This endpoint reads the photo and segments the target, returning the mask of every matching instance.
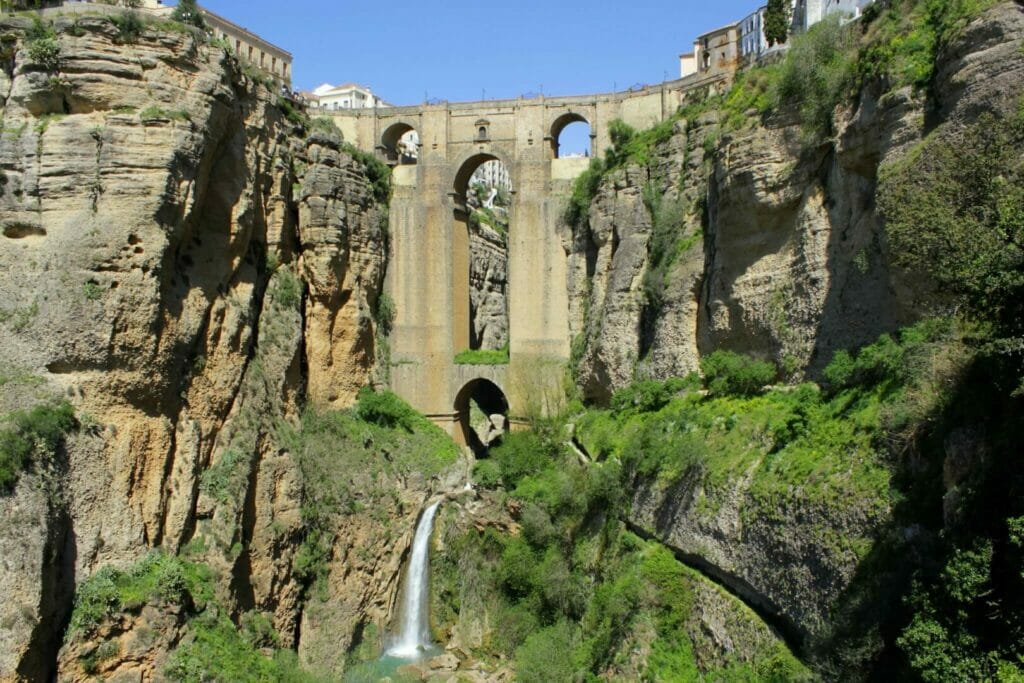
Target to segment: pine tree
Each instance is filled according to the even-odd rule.
[[[173,20],[202,29],[206,28],[206,23],[201,11],[197,4],[196,0],[179,0],[171,16]]]
[[[789,14],[787,6],[787,0],[768,0],[766,12],[764,33],[770,47],[776,44],[782,44],[786,42],[788,36],[789,20]]]

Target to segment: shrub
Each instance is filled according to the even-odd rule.
[[[395,394],[389,391],[378,393],[369,387],[365,387],[358,392],[357,402],[355,412],[360,419],[387,428],[400,428],[412,433],[414,428],[416,413],[411,407]]]
[[[362,151],[348,143],[343,143],[343,150],[364,166],[375,199],[378,203],[386,204],[390,201],[391,187],[391,170],[388,166],[373,155]]]
[[[723,350],[719,350],[701,360],[700,366],[705,378],[705,384],[712,395],[752,396],[758,393],[767,385],[774,381],[777,375],[777,368],[769,362],[757,360],[747,356]]]
[[[28,47],[28,51],[30,59],[41,66],[48,71],[56,71],[60,65],[60,47],[56,37],[49,37],[49,36],[29,41]]]
[[[564,620],[552,626],[545,628],[530,635],[523,644],[517,649],[515,658],[517,679],[524,683],[548,683],[552,681],[569,681],[576,680],[577,668],[571,654],[575,649],[578,629],[571,622]]]
[[[574,182],[570,199],[563,216],[564,222],[568,225],[580,228],[584,227],[588,214],[590,205],[598,191],[606,169],[603,160],[596,158],[591,160],[588,167]]]
[[[33,454],[44,454],[50,456],[54,454],[64,436],[77,426],[73,409],[69,403],[64,402],[52,405],[40,405],[26,412],[20,411],[7,415],[8,426],[0,430],[0,491],[11,489],[19,478],[21,473],[30,466]]]
[[[776,96],[779,104],[798,103],[803,126],[812,136],[826,136],[832,132],[832,119],[835,108],[850,91],[855,64],[856,33],[854,24],[843,26],[839,15],[831,15],[803,34],[794,38],[780,70]]]
[[[502,480],[500,466],[492,459],[478,460],[474,465],[473,470],[473,481],[479,486],[486,489],[494,489],[501,485]]]
[[[125,11],[119,15],[111,17],[111,21],[117,30],[116,41],[122,43],[132,43],[136,42],[143,32],[145,27],[143,22],[135,12],[129,11]]]
[[[534,431],[507,434],[501,443],[491,449],[491,457],[498,465],[503,483],[509,489],[514,489],[523,478],[536,474],[553,465],[551,446]]]
[[[1018,152],[1024,143],[1024,115],[996,117],[986,113],[974,124],[950,133],[933,135],[895,165],[882,169],[877,201],[896,263],[916,273],[926,274],[959,303],[967,305],[971,317],[996,324],[1004,335],[1019,336],[1024,332],[1024,178],[1024,161]]]
[[[686,378],[671,378],[665,381],[651,380],[638,381],[616,392],[611,399],[611,408],[617,412],[634,411],[639,413],[650,412],[656,412],[666,405],[677,395],[686,390],[699,388],[699,378],[692,375]]]
[[[201,29],[206,29],[206,22],[200,9],[195,0],[180,0],[170,16],[172,20]]]

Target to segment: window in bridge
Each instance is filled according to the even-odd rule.
[[[580,115],[570,113],[559,118],[554,124],[551,134],[554,158],[590,157],[591,153],[592,138],[591,133],[591,128],[587,120]]]
[[[389,127],[384,133],[381,140],[381,148],[387,163],[394,165],[402,165],[417,164],[420,146],[419,133],[408,124],[398,123]]]

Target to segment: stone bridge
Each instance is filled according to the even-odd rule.
[[[393,165],[390,217],[390,255],[387,288],[396,312],[391,339],[391,389],[459,439],[468,439],[468,396],[481,383],[504,394],[513,424],[529,415],[556,409],[564,398],[564,377],[571,346],[567,289],[567,256],[560,219],[575,178],[587,168],[589,158],[558,158],[558,137],[565,125],[582,120],[591,126],[591,157],[610,145],[608,122],[618,118],[639,130],[655,125],[675,113],[689,91],[720,87],[722,76],[693,76],[636,91],[571,97],[544,97],[329,112],[347,141]],[[513,190],[508,241],[509,364],[505,366],[455,365],[454,356],[470,346],[469,248],[466,197],[470,177],[483,162],[496,159],[504,163],[511,176]],[[419,152],[414,159],[400,153],[399,138],[413,129],[419,135]]]

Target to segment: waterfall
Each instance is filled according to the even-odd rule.
[[[410,559],[405,576],[404,593],[402,612],[401,631],[386,653],[391,656],[401,658],[416,658],[431,645],[428,620],[429,543],[432,531],[434,518],[439,503],[435,503],[424,511],[416,530]]]

